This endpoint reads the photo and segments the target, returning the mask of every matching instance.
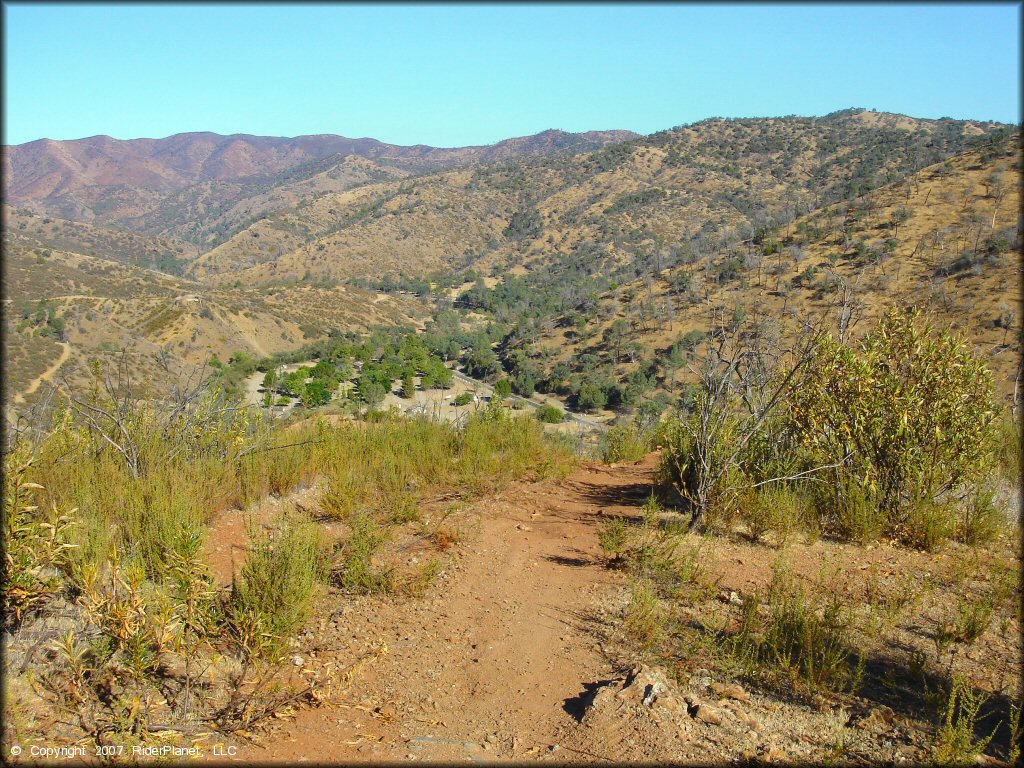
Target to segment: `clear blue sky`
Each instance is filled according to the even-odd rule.
[[[1016,4],[968,5],[478,5],[56,5],[4,3],[5,143],[21,143],[39,138],[71,139],[106,133],[117,138],[160,137],[189,130],[291,136],[318,132],[371,137],[392,143],[455,146],[486,143],[552,128],[574,131],[621,128],[647,133],[713,116],[817,115],[852,106],[916,115],[1020,122],[1020,6]]]

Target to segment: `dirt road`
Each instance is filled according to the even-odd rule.
[[[50,380],[55,376],[59,369],[70,357],[70,344],[63,342],[58,342],[62,348],[60,356],[53,365],[33,380],[25,390],[15,395],[14,400],[15,403],[25,403],[25,397],[33,393],[40,386],[43,381]]]
[[[327,658],[350,659],[381,641],[388,643],[388,654],[368,664],[346,691],[340,707],[304,710],[277,733],[243,749],[233,758],[241,762],[455,761],[548,757],[561,732],[575,725],[592,684],[609,678],[614,673],[601,650],[601,609],[620,592],[623,577],[603,565],[594,525],[603,514],[616,514],[638,505],[649,492],[655,463],[650,459],[640,464],[617,467],[585,466],[562,481],[514,485],[478,506],[479,530],[466,534],[455,563],[424,598],[397,602],[382,598],[339,598],[303,651],[321,662]]]

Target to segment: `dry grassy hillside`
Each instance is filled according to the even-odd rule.
[[[572,256],[584,244],[598,244],[616,265],[631,261],[638,254],[732,231],[748,235],[771,220],[791,221],[829,202],[885,184],[954,154],[1000,130],[1000,126],[961,121],[927,121],[899,116],[851,111],[820,118],[712,120],[583,153],[476,166],[470,171],[455,171],[313,197],[306,205],[259,220],[207,254],[195,265],[195,277],[256,281],[288,273],[340,278],[404,271],[413,274],[468,265],[501,271],[519,263],[531,268]]]
[[[258,282],[311,273],[314,277],[335,279],[395,272],[422,273],[466,264],[501,240],[514,199],[502,190],[469,190],[471,174],[462,170],[428,179],[371,186],[318,198],[297,208],[265,217],[197,259],[190,272],[197,280]]]
[[[185,265],[199,253],[199,249],[193,244],[175,237],[153,237],[126,230],[37,215],[25,210],[3,205],[2,210],[4,231],[14,240],[34,250],[37,256],[45,258],[54,250],[84,254],[175,274],[183,272]]]
[[[263,216],[290,209],[317,195],[346,190],[366,184],[404,178],[410,173],[400,168],[392,168],[362,157],[333,155],[301,165],[276,175],[228,181],[204,181],[175,192],[141,215],[125,218],[121,224],[132,229],[159,234],[175,234],[200,245],[203,251],[217,245],[233,233]]]
[[[148,234],[182,237],[206,247],[217,243],[257,216],[294,205],[307,195],[347,189],[357,185],[474,164],[587,151],[637,136],[629,131],[595,131],[576,134],[550,130],[531,136],[519,137],[484,146],[449,148],[389,145],[369,138],[354,139],[333,135],[316,135],[291,138],[189,132],[160,139],[115,140],[105,135],[72,141],[41,140],[3,148],[5,200],[40,214],[127,228]]]
[[[258,357],[293,348],[334,328],[363,329],[375,324],[421,325],[425,307],[412,299],[375,295],[358,289],[296,283],[261,290],[231,286],[211,289],[196,283],[80,254],[54,251],[42,260],[23,243],[10,238],[5,248],[4,266],[6,343],[5,368],[8,402],[31,387],[35,378],[48,371],[67,347],[68,359],[48,379],[66,378],[79,386],[87,382],[90,359],[116,360],[124,348],[130,350],[131,370],[141,392],[159,391],[173,380],[190,375],[215,355],[224,360],[239,351]],[[30,401],[45,389],[37,387],[26,400]]]
[[[611,363],[615,349],[638,345],[640,358],[663,355],[688,331],[709,331],[724,324],[785,328],[799,312],[824,312],[849,291],[862,327],[891,305],[915,305],[927,308],[938,321],[966,334],[994,370],[998,393],[1010,396],[1021,358],[1021,285],[1018,252],[1020,244],[1020,148],[1019,144],[996,156],[973,150],[849,202],[828,206],[771,231],[757,242],[748,240],[698,258],[692,253],[675,266],[659,269],[657,263],[600,297],[584,334],[564,321],[543,334],[536,346],[536,358],[573,365],[587,352]],[[640,366],[623,353],[615,369],[621,377]],[[663,387],[677,380],[673,367],[662,365]],[[624,338],[613,340],[612,324],[624,319]],[[679,365],[678,379],[686,379],[686,365]]]

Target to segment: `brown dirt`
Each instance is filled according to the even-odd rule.
[[[599,622],[594,618],[619,590],[625,577],[604,567],[593,525],[601,515],[626,513],[649,493],[656,458],[616,468],[586,465],[562,482],[516,484],[477,507],[480,528],[458,547],[459,552],[426,599],[399,602],[359,597],[323,620],[310,649],[319,663],[332,656],[351,659],[383,640],[389,652],[358,675],[338,707],[302,711],[279,731],[241,749],[235,758],[242,762],[344,761],[422,759],[432,760],[509,759],[549,753],[559,732],[574,725],[587,685],[613,677],[612,663],[602,654]]]

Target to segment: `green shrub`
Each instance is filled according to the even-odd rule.
[[[814,496],[816,509],[823,526],[845,539],[865,544],[875,540],[880,536],[886,526],[887,518],[885,511],[878,506],[868,491],[852,476],[841,471],[830,475],[825,481],[815,486]]]
[[[473,394],[465,392],[456,396],[453,401],[453,405],[458,406],[463,406],[468,404],[473,401]]]
[[[536,412],[537,418],[544,423],[561,423],[564,419],[564,413],[556,407],[551,405],[542,405]]]
[[[729,641],[733,654],[745,661],[749,670],[758,673],[779,685],[790,686],[795,684],[809,694],[822,689],[834,692],[854,692],[858,687],[862,671],[862,661],[855,661],[849,637],[852,616],[841,595],[834,590],[824,590],[819,594],[810,595],[805,588],[796,584],[790,572],[783,567],[776,567],[766,595],[758,591],[744,599],[743,616],[740,629]],[[762,604],[768,610],[761,612]]]
[[[744,511],[750,534],[755,541],[761,540],[766,534],[771,533],[775,535],[780,546],[786,544],[793,534],[802,524],[802,509],[804,501],[795,489],[781,483],[773,483],[765,486],[757,491],[752,502]]]
[[[664,614],[659,604],[656,590],[650,581],[644,579],[632,583],[630,598],[625,610],[623,627],[627,635],[644,647],[654,647],[662,637],[664,630]]]
[[[512,390],[511,382],[506,378],[502,378],[495,383],[494,388],[494,396],[499,399],[503,400],[511,396]]]
[[[978,482],[994,449],[996,410],[991,374],[983,362],[975,358],[965,340],[948,332],[938,333],[915,311],[900,312],[893,310],[854,349],[827,337],[819,342],[814,360],[802,385],[795,390],[790,412],[793,423],[807,445],[817,451],[822,463],[844,463],[843,472],[863,488],[868,502],[884,512],[887,531],[906,541],[933,545],[955,531],[953,507],[941,503],[949,492]]]
[[[600,446],[601,459],[606,463],[625,461],[636,461],[644,457],[651,447],[649,436],[644,434],[633,424],[615,426],[602,436]]]
[[[599,543],[605,555],[609,557],[610,562],[617,562],[627,543],[627,526],[624,519],[619,516],[615,516],[602,523],[598,526],[598,533]]]
[[[979,713],[987,698],[984,694],[975,692],[967,679],[958,675],[954,675],[948,698],[942,716],[942,726],[938,732],[931,756],[939,765],[961,765],[971,763],[976,756],[981,754],[992,738],[994,732],[988,736],[980,739],[976,738],[976,732]]]
[[[299,628],[308,616],[317,590],[327,577],[329,548],[323,532],[310,521],[286,516],[273,533],[255,538],[238,580],[233,585],[229,604],[231,613],[257,623],[265,634],[267,642],[261,651],[271,657],[279,656],[285,647],[285,640]]]
[[[1005,526],[1006,521],[998,504],[994,487],[989,483],[980,483],[964,501],[956,525],[955,538],[959,541],[972,545],[993,541]]]
[[[386,592],[390,590],[392,582],[391,572],[374,567],[372,559],[374,554],[384,542],[386,534],[383,528],[368,514],[361,514],[354,517],[350,524],[350,535],[342,546],[342,564],[336,575],[336,581],[342,588],[363,592]]]
[[[17,450],[4,456],[5,495],[4,500],[4,558],[2,572],[4,626],[9,629],[17,626],[27,614],[38,608],[63,587],[62,572],[69,567],[68,551],[73,545],[67,543],[69,529],[74,525],[75,509],[66,515],[60,515],[54,508],[50,514],[40,512],[34,492],[45,490],[40,485],[26,481],[26,474],[31,464],[25,450]]]

